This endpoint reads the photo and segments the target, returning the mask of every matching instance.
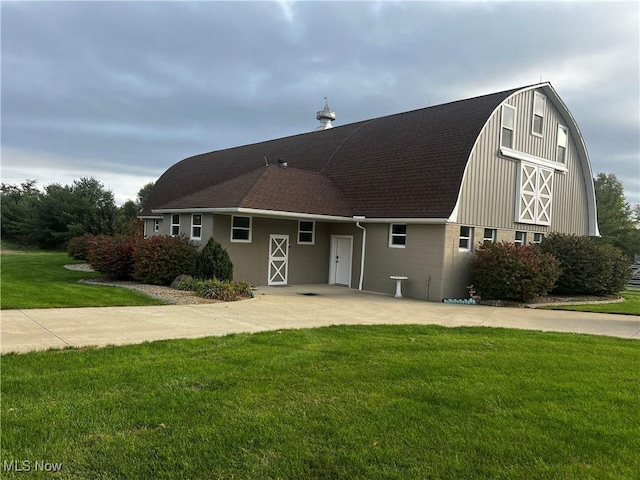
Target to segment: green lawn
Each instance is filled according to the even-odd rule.
[[[141,293],[121,288],[94,286],[78,283],[81,278],[100,276],[95,273],[72,271],[64,268],[65,264],[75,262],[64,252],[22,251],[17,253],[4,253],[0,256],[1,266],[1,309],[8,309],[71,307],[160,305],[165,303],[146,296]]]
[[[640,349],[637,341],[594,336],[479,328],[445,328],[433,326],[346,326],[189,340],[177,340],[101,349],[59,350],[2,357],[2,461],[63,462],[63,472],[46,478],[99,479],[491,479],[638,479],[640,468],[640,418],[638,414]],[[5,471],[2,478],[24,478],[23,474]]]
[[[640,315],[640,289],[622,291],[621,294],[625,301],[618,303],[596,304],[574,305],[568,305],[545,307],[543,308],[559,310],[566,310],[590,312],[605,313],[636,315]]]

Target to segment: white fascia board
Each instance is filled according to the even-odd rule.
[[[141,216],[143,215],[140,215],[136,217],[141,220],[152,219],[163,219],[163,216],[161,215],[147,215]]]
[[[203,208],[181,209],[155,209],[151,211],[154,213],[200,213],[223,214],[246,214],[244,215],[278,218],[285,218],[322,221],[351,223],[355,222],[368,223],[392,223],[415,224],[444,224],[448,222],[447,218],[411,218],[395,217],[373,218],[362,216],[354,216],[348,217],[294,212],[276,211],[235,207],[230,208]]]
[[[505,157],[530,163],[542,166],[565,173],[568,172],[568,168],[564,165],[560,163],[552,161],[523,152],[522,152],[505,147],[500,147],[500,154]]]

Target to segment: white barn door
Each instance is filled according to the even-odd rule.
[[[287,285],[288,269],[289,236],[285,235],[271,234],[269,244],[268,285]]]

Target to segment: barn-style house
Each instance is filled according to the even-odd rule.
[[[334,284],[392,294],[396,286],[390,276],[405,276],[403,295],[434,301],[467,296],[468,263],[479,242],[507,240],[522,245],[539,241],[550,232],[598,236],[592,169],[583,138],[571,113],[549,82],[534,85],[344,125],[331,127],[335,116],[327,106],[316,115],[321,124],[313,132],[192,156],[172,166],[155,183],[142,214],[146,235],[185,235],[203,246],[212,235],[228,252],[234,264],[234,278],[256,285]]]

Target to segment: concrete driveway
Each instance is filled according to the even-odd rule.
[[[74,346],[98,346],[139,343],[146,341],[176,338],[191,338],[294,328],[309,328],[340,324],[432,324],[450,327],[469,326],[502,327],[546,331],[581,333],[640,339],[640,317],[635,316],[445,304],[387,296],[329,285],[306,285],[285,287],[260,287],[255,299],[229,303],[143,307],[125,307],[7,310],[1,311],[1,324],[0,353],[17,352]]]

